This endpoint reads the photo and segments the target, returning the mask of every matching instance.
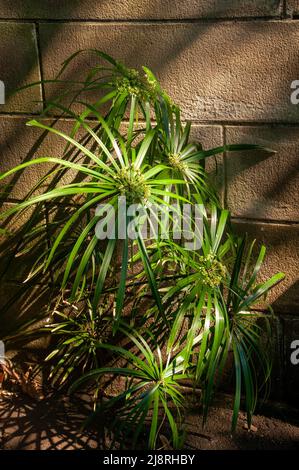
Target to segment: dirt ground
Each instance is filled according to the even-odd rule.
[[[81,430],[82,421],[89,411],[89,406],[83,398],[77,398],[71,403],[67,397],[50,397],[38,402],[24,395],[5,392],[0,395],[0,449],[49,450],[98,449],[98,439],[97,432],[93,430]],[[232,436],[230,432],[231,412],[224,403],[220,406],[211,408],[207,425],[202,430],[200,414],[194,409],[187,414],[188,435],[185,445],[185,449],[217,450],[234,450],[243,449],[252,450],[299,449],[299,423],[298,417],[287,415],[282,411],[278,412],[279,417],[273,417],[258,415],[254,417],[252,431],[246,430],[245,415],[241,413],[236,433]]]

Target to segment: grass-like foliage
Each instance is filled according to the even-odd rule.
[[[205,150],[200,143],[192,140],[191,124],[183,122],[179,107],[172,102],[150,70],[143,66],[143,72],[127,68],[103,52],[93,51],[100,64],[87,72],[85,80],[64,82],[62,76],[79,52],[68,59],[56,79],[43,81],[43,85],[58,84],[64,88],[59,96],[46,102],[44,114],[26,124],[64,142],[64,150],[58,155],[40,155],[24,162],[0,175],[4,200],[11,193],[11,178],[32,167],[44,168],[44,174],[24,199],[1,212],[0,217],[4,224],[3,232],[9,241],[15,235],[5,229],[5,222],[24,215],[20,242],[17,246],[17,256],[35,254],[24,282],[29,291],[44,283],[50,286],[51,296],[46,300],[49,322],[37,332],[51,335],[51,347],[45,362],[51,366],[49,378],[56,387],[70,386],[70,392],[91,383],[94,391],[95,409],[93,418],[110,434],[110,446],[137,447],[145,444],[152,449],[161,447],[161,436],[166,436],[171,447],[180,448],[184,441],[184,411],[188,404],[181,387],[187,386],[202,390],[199,401],[205,422],[216,389],[229,366],[234,375],[232,430],[236,428],[239,411],[243,398],[249,426],[262,388],[267,389],[271,371],[270,315],[254,308],[283,277],[282,272],[262,281],[260,274],[266,247],[255,248],[255,243],[234,234],[227,211],[222,208],[217,192],[205,167],[205,160],[227,151],[258,150],[271,152],[256,145],[231,145]],[[202,227],[193,249],[174,237],[176,216],[182,213],[184,204],[199,208]],[[145,209],[142,222],[148,221],[151,230],[145,235],[137,225],[135,240],[127,236],[132,217],[118,205],[121,197],[129,204],[137,204]],[[96,230],[109,206],[117,218],[114,237],[99,239]],[[36,319],[32,318],[11,330],[4,339],[10,341],[31,336],[26,327]],[[105,384],[106,378],[118,380],[118,392],[111,394]],[[46,226],[35,222],[34,214],[46,211]],[[156,205],[164,217],[153,227]],[[96,101],[86,100],[86,91],[99,95]],[[73,125],[67,132],[64,125],[65,119]],[[197,221],[192,211],[189,222],[194,225]],[[119,237],[119,225],[124,229],[125,237]],[[27,212],[31,213],[29,222],[25,222]],[[165,237],[166,224],[171,236]],[[56,115],[51,125],[48,117]],[[168,208],[176,206],[173,214]]]

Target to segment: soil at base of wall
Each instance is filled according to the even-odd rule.
[[[77,397],[71,402],[68,397],[60,396],[50,396],[40,401],[35,401],[25,395],[1,391],[0,396],[0,449],[11,450],[62,450],[85,449],[100,449],[98,432],[90,428],[80,432],[83,419],[89,414],[90,408],[89,402],[83,397]],[[299,449],[299,421],[291,422],[287,417],[281,418],[258,415],[254,416],[252,431],[246,430],[246,423],[245,414],[241,413],[236,433],[232,435],[230,431],[231,412],[224,402],[218,406],[211,408],[207,424],[202,428],[202,417],[196,409],[191,409],[187,416],[186,423],[188,427],[188,434],[185,445],[185,449],[217,450],[256,450]]]

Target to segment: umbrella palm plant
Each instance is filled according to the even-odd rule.
[[[49,244],[32,268],[27,280],[32,282],[52,268],[59,298],[66,299],[74,306],[82,300],[86,301],[86,313],[69,317],[56,306],[52,317],[57,316],[44,330],[51,330],[53,338],[59,337],[47,360],[55,361],[52,375],[71,381],[75,363],[82,372],[91,369],[78,383],[109,373],[129,377],[129,386],[104,407],[119,406],[117,416],[125,416],[136,440],[146,423],[150,420],[149,445],[152,449],[157,445],[159,432],[166,417],[172,432],[172,445],[181,446],[179,431],[171,407],[176,407],[178,418],[184,402],[179,390],[181,380],[187,378],[203,388],[202,398],[205,417],[218,379],[226,364],[229,351],[233,352],[235,368],[236,386],[233,421],[235,427],[243,389],[245,393],[249,424],[254,410],[257,396],[257,373],[255,357],[260,359],[264,380],[268,379],[270,367],[266,356],[259,344],[261,327],[251,320],[253,305],[284,276],[279,274],[259,285],[256,280],[263,260],[265,249],[261,251],[252,269],[253,244],[246,253],[245,242],[234,237],[228,223],[229,212],[221,209],[219,199],[205,170],[205,158],[227,151],[252,150],[260,148],[253,145],[229,145],[205,151],[199,143],[190,141],[190,123],[182,124],[179,109],[162,89],[152,72],[144,66],[144,76],[132,69],[127,68],[106,54],[94,51],[107,65],[91,69],[84,81],[69,83],[70,88],[56,99],[47,102],[46,111],[58,111],[74,120],[73,128],[67,133],[40,120],[32,120],[26,123],[64,140],[65,146],[62,156],[40,156],[1,174],[0,181],[4,182],[12,175],[34,165],[54,165],[32,189],[24,200],[0,214],[2,220],[42,204],[54,204],[54,211],[47,222],[49,230]],[[196,250],[187,249],[183,239],[176,241],[171,236],[175,229],[175,216],[180,216],[186,203],[192,208],[188,216],[194,226],[198,221],[191,211],[199,205],[203,229],[196,233]],[[100,367],[97,350],[118,351],[128,367]],[[87,91],[99,91],[99,99],[92,104],[83,100],[81,95]],[[128,292],[133,289],[136,301],[131,312],[124,308]],[[120,334],[131,342],[127,349],[116,344]],[[142,215],[131,214],[127,209],[133,205],[142,209]],[[101,333],[106,324],[111,326],[111,340]],[[66,184],[63,176],[68,173],[77,175],[74,181]],[[150,294],[151,304],[140,308],[140,302]],[[115,273],[115,262],[121,248],[121,265]],[[74,55],[63,64],[62,73],[76,55]],[[142,228],[146,221],[153,230],[144,232]],[[129,231],[133,221],[135,238],[130,238]],[[73,104],[84,108],[79,114],[73,110]],[[166,225],[170,229],[170,238],[164,239]],[[107,292],[113,296],[113,301],[106,304]],[[124,326],[123,316],[135,329]],[[63,83],[60,74],[52,82]],[[156,206],[165,219],[157,217]],[[112,230],[104,230],[112,220]],[[66,97],[71,97],[69,105],[65,104]],[[84,132],[83,140],[78,137],[80,131]],[[183,328],[187,321],[188,331],[184,333]],[[159,414],[162,409],[162,420],[159,425]],[[138,349],[131,353],[131,346]],[[166,357],[161,353],[166,348]]]
[[[233,360],[235,368],[235,396],[232,429],[235,430],[239,411],[242,391],[245,396],[245,403],[249,426],[257,401],[258,391],[269,381],[271,368],[271,349],[266,350],[261,327],[257,320],[263,319],[270,340],[270,318],[264,314],[254,310],[254,306],[278,283],[285,277],[283,273],[276,274],[264,282],[258,282],[257,278],[265,256],[265,246],[261,247],[256,260],[253,251],[255,241],[248,246],[247,237],[237,238],[233,236],[225,237],[224,232],[227,228],[228,211],[221,211],[219,218],[213,206],[210,221],[205,217],[205,226],[202,239],[202,247],[189,264],[192,269],[177,280],[175,285],[167,287],[166,292],[162,299],[166,314],[169,312],[173,318],[173,325],[167,341],[167,350],[181,349],[181,355],[184,359],[184,371],[191,367],[195,384],[201,384],[203,392],[202,398],[205,418],[216,386],[228,361],[229,352],[233,352]],[[180,260],[182,248],[171,242],[174,265]],[[188,318],[187,334],[181,335],[183,322]]]

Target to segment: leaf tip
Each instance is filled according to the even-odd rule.
[[[35,119],[31,120],[26,122],[26,126],[30,126],[28,127],[34,126],[38,123],[37,122]]]

